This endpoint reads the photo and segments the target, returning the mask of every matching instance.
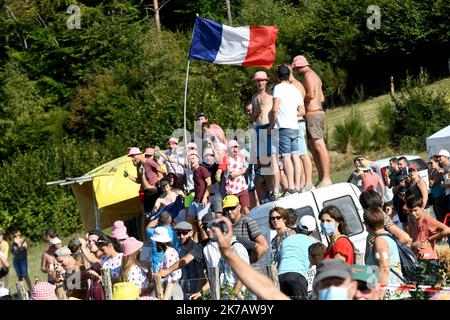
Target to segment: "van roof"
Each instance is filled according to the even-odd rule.
[[[420,158],[421,160],[421,157],[417,155],[396,155],[386,158],[373,161],[382,167],[388,165],[389,165],[389,160],[393,158],[397,158],[404,157],[408,160],[410,160]]]

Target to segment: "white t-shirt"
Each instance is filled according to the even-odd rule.
[[[293,85],[288,83],[282,82],[274,87],[273,94],[273,98],[279,98],[280,100],[278,117],[274,128],[285,128],[298,129],[297,112],[299,106],[304,105],[303,99],[298,89]]]

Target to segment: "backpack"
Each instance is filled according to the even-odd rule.
[[[339,238],[343,237],[347,239],[351,244],[353,249],[354,254],[353,255],[354,257],[353,264],[359,264],[363,265],[364,263],[364,254],[362,253],[356,248],[355,247],[353,243],[349,238],[347,235],[341,234],[336,238],[335,243]]]
[[[418,271],[419,265],[419,261],[414,253],[411,248],[401,242],[390,234],[386,233],[382,235],[385,235],[394,240],[397,246],[400,259],[402,274],[403,272],[403,278],[396,272],[391,268],[390,270],[405,283],[411,283],[415,282],[415,278]],[[380,234],[375,237],[381,236]]]

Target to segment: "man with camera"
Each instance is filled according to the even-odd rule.
[[[251,263],[256,263],[264,254],[269,248],[269,246],[258,225],[253,219],[241,213],[241,206],[238,198],[234,195],[229,195],[224,198],[222,203],[223,215],[231,220],[233,227],[233,231],[236,236],[237,241],[241,243],[247,249]]]

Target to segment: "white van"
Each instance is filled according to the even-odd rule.
[[[271,264],[271,239],[276,235],[276,231],[269,229],[269,213],[270,209],[276,206],[294,209],[298,217],[297,224],[303,215],[310,215],[316,218],[317,231],[313,235],[328,247],[328,240],[326,236],[320,232],[320,222],[318,216],[322,208],[332,204],[338,207],[343,214],[349,228],[350,234],[350,238],[357,250],[363,256],[365,251],[367,232],[363,223],[363,209],[359,202],[360,191],[355,185],[348,183],[337,183],[332,185],[307,192],[298,194],[294,194],[281,198],[276,201],[264,204],[250,211],[249,216],[255,220],[260,227],[262,232],[269,244],[269,249],[263,257],[258,262],[255,267],[265,272],[267,266]],[[315,266],[308,271],[308,291],[311,291],[312,283],[315,273]]]

